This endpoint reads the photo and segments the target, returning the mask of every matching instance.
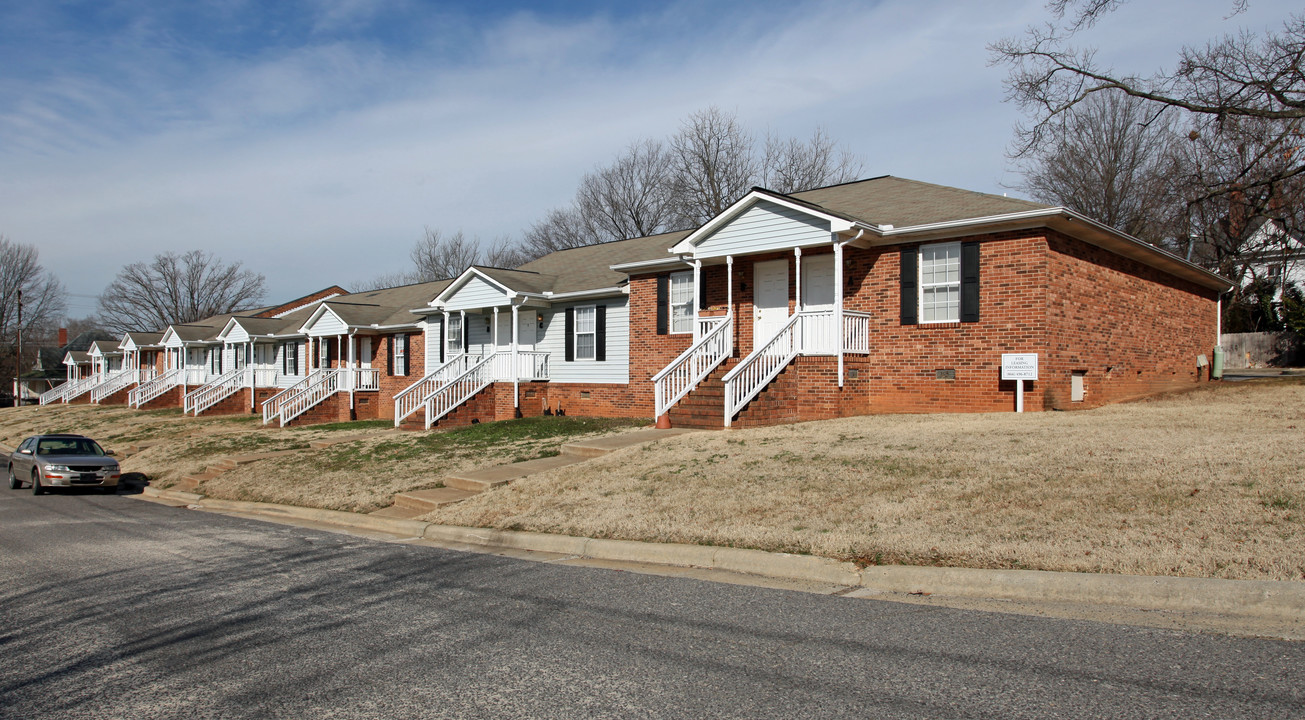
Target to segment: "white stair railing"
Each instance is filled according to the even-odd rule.
[[[285,401],[303,391],[320,380],[325,371],[317,369],[298,382],[278,392],[262,403],[262,412],[264,426],[279,417],[283,408]]]
[[[183,404],[183,411],[187,414],[197,415],[249,385],[247,368],[235,368],[222,374],[215,379],[186,395]]]
[[[43,393],[39,397],[39,405],[45,405],[57,402],[63,401],[65,395],[78,381],[69,380]]]
[[[733,316],[724,316],[703,333],[699,339],[664,368],[652,377],[655,391],[655,417],[660,417],[693,389],[733,353]]]
[[[496,381],[523,381],[548,380],[548,353],[537,351],[527,351],[517,350],[515,364],[513,354],[509,351],[500,351],[496,353],[496,359],[494,365],[494,377]]]
[[[424,403],[425,413],[425,428],[428,429],[450,412],[494,382],[495,376],[495,358],[498,353],[491,353],[475,360],[464,373],[452,379],[426,398]]]
[[[476,358],[464,353],[452,357],[425,376],[395,395],[395,426],[398,427],[402,421],[423,407],[425,399],[448,381],[462,374]]]
[[[729,428],[733,416],[746,405],[798,355],[800,348],[802,313],[793,315],[777,333],[745,358],[723,378],[725,395],[724,424]]]
[[[870,349],[869,344],[870,321],[871,317],[869,313],[843,310],[844,319],[843,346],[844,351],[849,353],[868,354]]]
[[[129,406],[138,408],[162,395],[180,384],[182,371],[178,369],[172,369],[157,377],[142,383],[130,391],[128,398]]]
[[[72,382],[70,387],[65,391],[62,398],[63,402],[68,403],[89,391],[101,382],[102,376],[98,374],[94,374],[84,378]]]
[[[139,382],[141,375],[140,371],[130,370],[123,370],[111,375],[103,382],[91,389],[91,402],[97,404],[101,402],[108,397]]]
[[[311,374],[304,382],[305,387],[291,394],[287,393],[280,401],[278,416],[280,426],[284,426],[313,407],[335,394],[347,380],[347,370],[335,369],[321,369]]]

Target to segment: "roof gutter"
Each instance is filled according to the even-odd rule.
[[[641,272],[649,272],[661,269],[674,268],[682,266],[690,266],[691,264],[686,255],[678,255],[673,257],[614,264],[609,266],[611,270],[624,273]]]

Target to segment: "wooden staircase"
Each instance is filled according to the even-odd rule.
[[[724,386],[722,378],[739,363],[738,358],[731,358],[718,367],[692,391],[669,410],[672,428],[719,429],[724,428]],[[793,422],[797,416],[796,389],[792,377],[794,368],[792,363],[778,374],[738,415],[733,423],[733,427],[758,427]]]

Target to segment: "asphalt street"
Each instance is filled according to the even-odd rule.
[[[543,563],[369,539],[144,503],[121,495],[63,494],[44,496],[0,490],[0,718],[824,718],[1305,718],[1305,643],[1233,638],[1078,621],[938,608]]]

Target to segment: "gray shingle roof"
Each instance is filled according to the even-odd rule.
[[[1051,206],[1024,200],[971,191],[890,176],[874,178],[796,193],[789,196],[827,210],[872,224],[902,227],[978,218],[1047,208]]]
[[[328,306],[349,325],[368,325],[391,326],[414,325],[423,318],[408,311],[424,307],[453,281],[446,279],[441,280],[350,294],[324,301],[322,305]]]
[[[518,270],[555,277],[551,290],[555,293],[565,293],[620,286],[626,279],[626,274],[610,270],[610,265],[669,258],[668,249],[691,231],[677,231],[644,237],[561,250],[520,266]]]

